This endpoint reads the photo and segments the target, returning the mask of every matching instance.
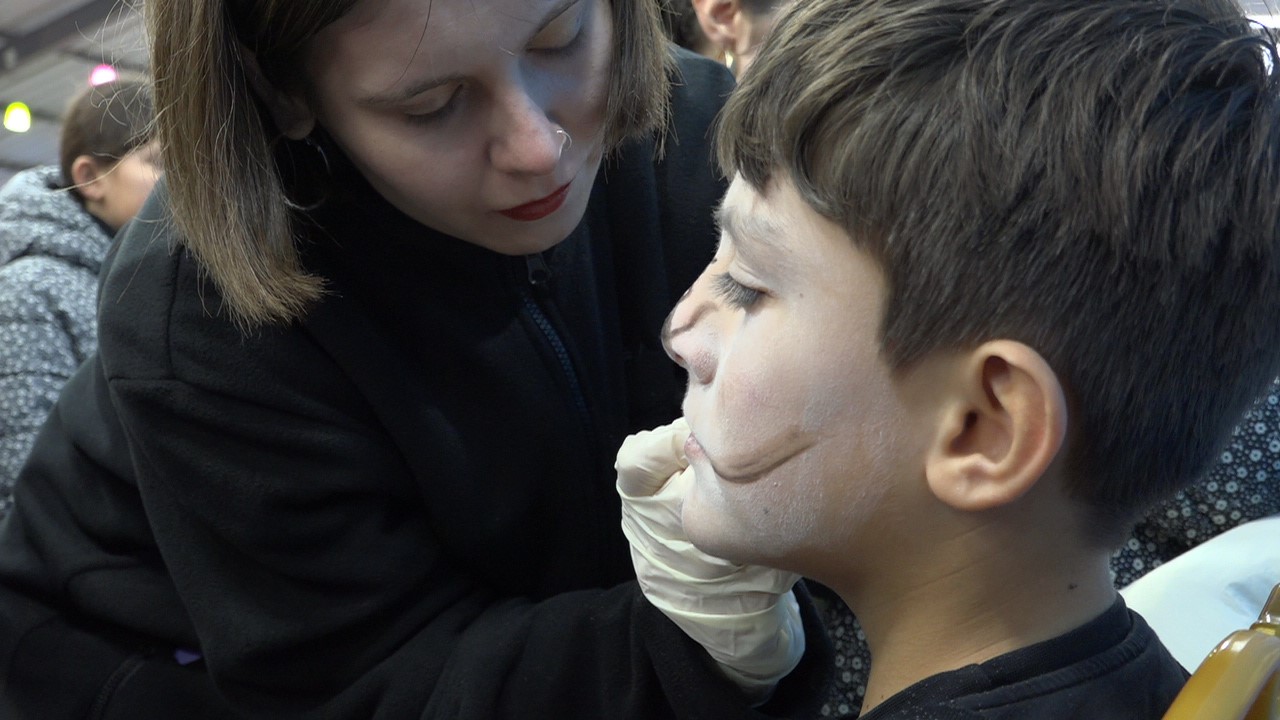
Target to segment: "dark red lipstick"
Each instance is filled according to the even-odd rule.
[[[563,205],[572,183],[570,181],[546,197],[518,206],[508,209],[499,211],[499,213],[514,220],[528,222],[538,220],[551,215]]]

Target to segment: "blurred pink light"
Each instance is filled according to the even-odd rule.
[[[118,79],[118,72],[114,67],[108,64],[100,64],[92,70],[90,77],[90,85],[95,86],[114,81]]]

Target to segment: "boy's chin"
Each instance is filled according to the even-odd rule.
[[[750,563],[750,546],[741,524],[725,514],[722,509],[707,501],[696,486],[685,500],[682,507],[682,520],[684,531],[690,542],[702,552],[736,563]]]

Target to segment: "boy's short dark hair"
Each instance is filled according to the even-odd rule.
[[[1280,334],[1280,279],[1276,251],[1280,235],[1280,158],[1275,47],[1269,35],[1246,20],[1231,0],[802,0],[783,13],[771,39],[724,111],[718,147],[721,166],[763,191],[774,174],[791,179],[812,209],[837,222],[883,264],[888,284],[881,350],[892,367],[902,370],[934,351],[971,348],[997,337],[1019,340],[1041,352],[1064,385],[1072,418],[1064,462],[1073,496],[1122,522],[1199,475],[1251,400],[1276,376]]]

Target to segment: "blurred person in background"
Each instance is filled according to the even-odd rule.
[[[661,0],[665,30],[672,41],[678,45],[709,58],[724,61],[723,55],[702,30],[699,18],[690,0]]]
[[[60,137],[60,166],[37,167],[16,174],[0,191],[0,518],[10,509],[12,484],[63,384],[97,345],[96,298],[98,274],[115,232],[135,215],[152,188],[161,169],[157,144],[151,138],[152,102],[143,82],[116,81],[84,89],[69,105]]]
[[[692,3],[703,35],[714,50],[707,55],[720,59],[730,67],[736,77],[740,77],[750,64],[773,25],[775,16],[785,0],[685,0]]]

